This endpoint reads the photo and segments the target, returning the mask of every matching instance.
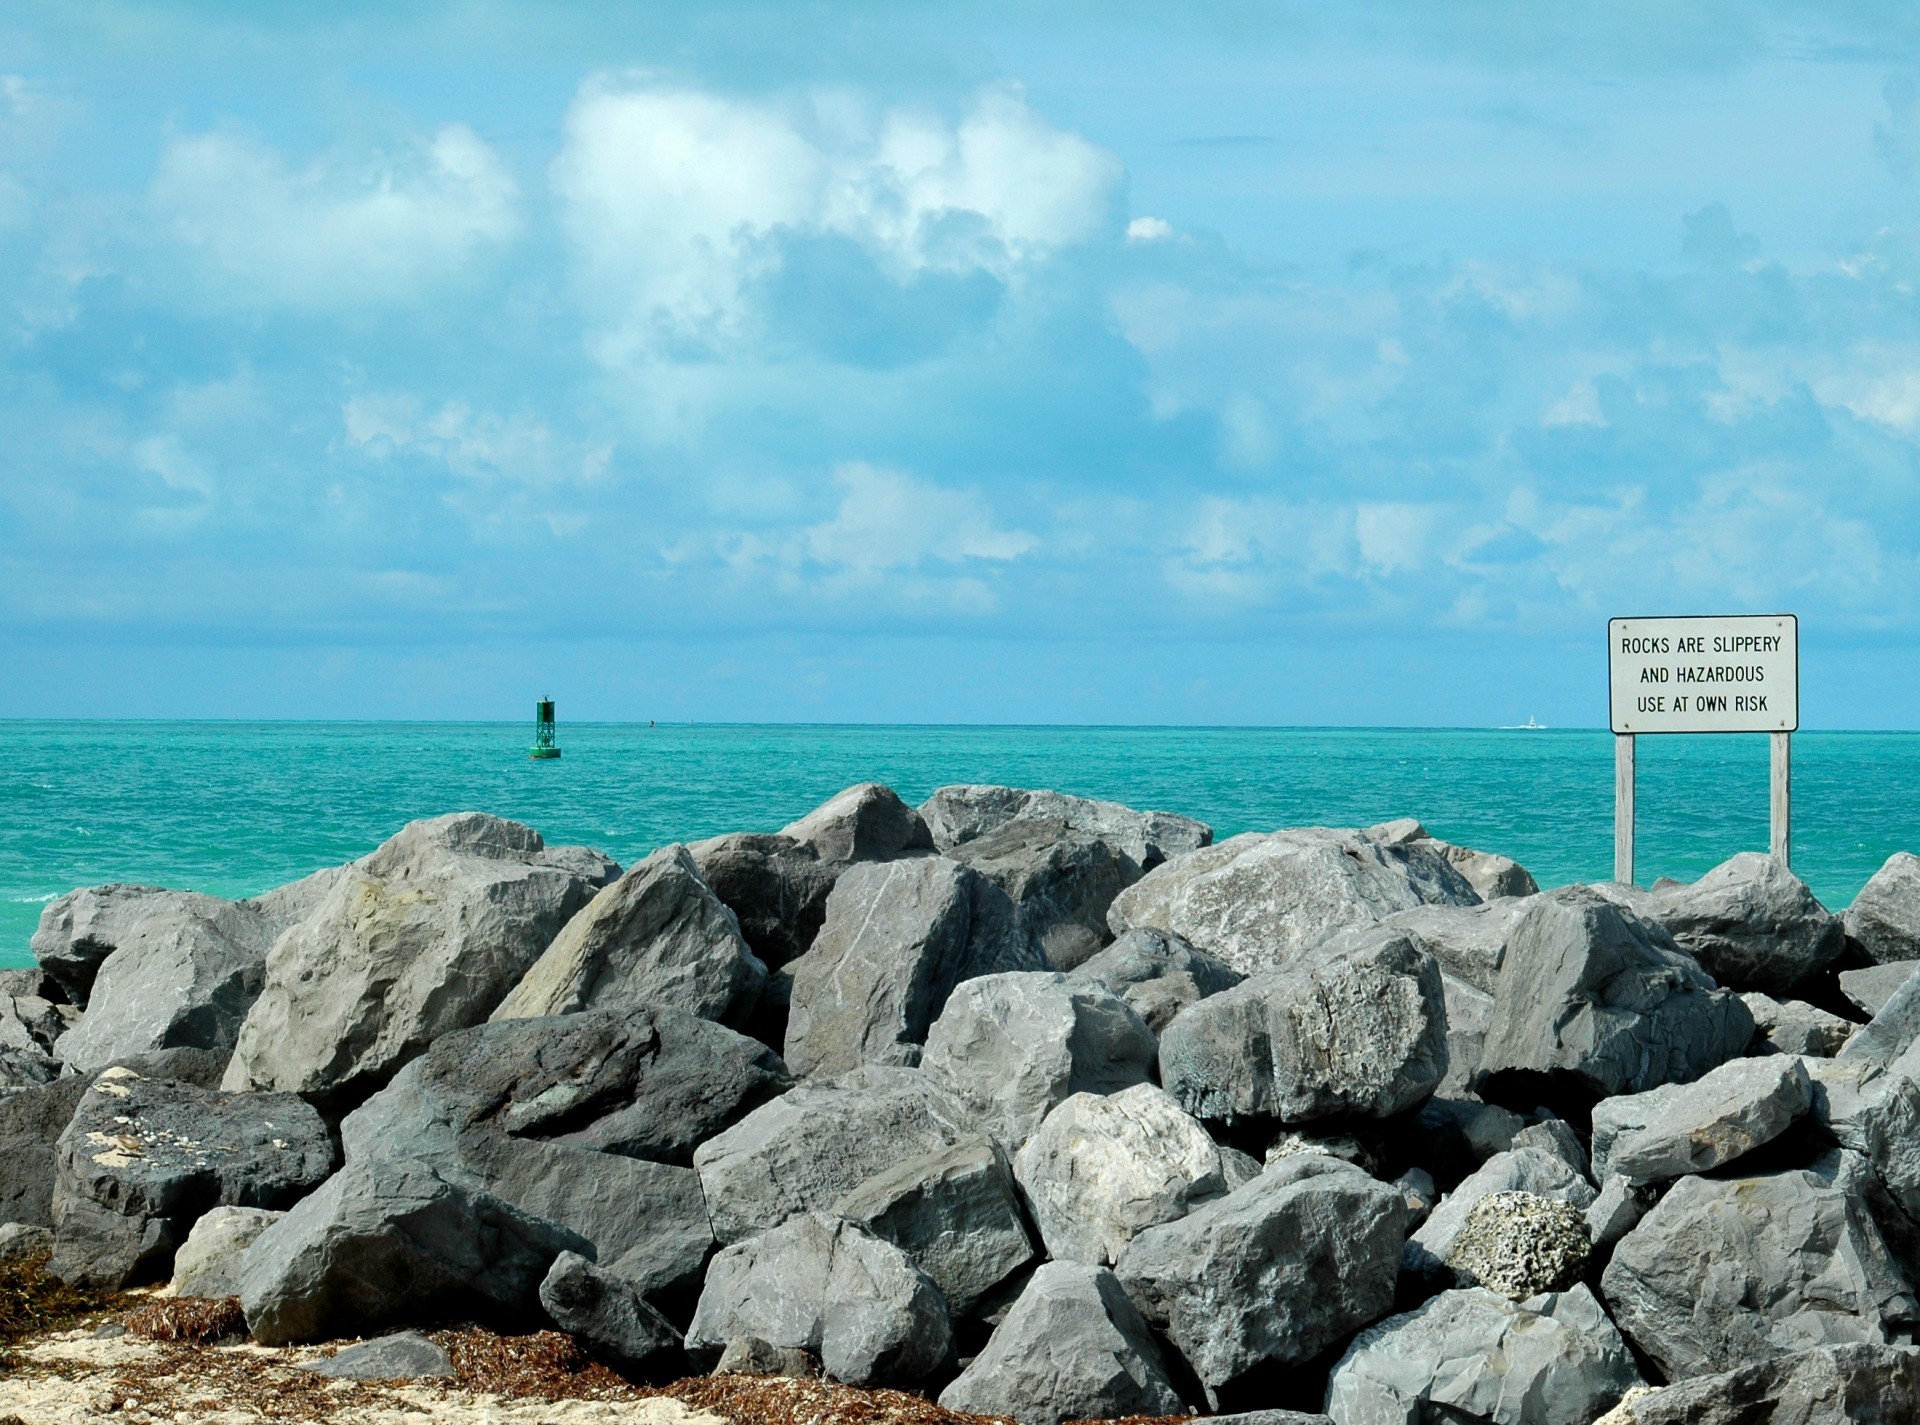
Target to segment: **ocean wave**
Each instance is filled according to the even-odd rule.
[[[51,892],[36,896],[15,896],[7,897],[8,903],[21,904],[44,904],[50,902],[58,897],[59,892]]]

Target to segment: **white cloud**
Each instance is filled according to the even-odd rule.
[[[600,355],[613,362],[670,355],[678,349],[721,350],[750,333],[749,287],[780,264],[779,240],[793,234],[840,236],[857,242],[896,278],[926,269],[1011,271],[1019,265],[1094,236],[1106,220],[1122,168],[1111,154],[1042,120],[1012,88],[983,92],[958,123],[901,109],[864,121],[853,104],[821,102],[781,107],[633,80],[602,78],[585,85],[568,114],[565,144],[550,174],[565,226],[581,259],[584,292],[603,331]]]
[[[163,152],[147,201],[160,228],[190,254],[206,287],[214,296],[239,302],[315,309],[411,301],[460,277],[474,262],[510,242],[519,227],[516,185],[498,157],[469,128],[449,124],[425,144],[405,153],[374,155],[356,162],[322,161],[294,168],[276,151],[240,133],[223,131],[172,140]]]
[[[465,480],[543,486],[573,481],[591,482],[606,473],[613,448],[608,442],[582,448],[558,438],[545,422],[524,414],[506,415],[474,409],[463,401],[450,401],[430,410],[411,394],[377,393],[352,396],[342,405],[342,420],[348,443],[381,460],[403,451],[423,455]]]
[[[1150,243],[1170,240],[1175,234],[1171,224],[1161,218],[1149,216],[1138,216],[1129,222],[1125,231],[1126,240],[1130,243]]]

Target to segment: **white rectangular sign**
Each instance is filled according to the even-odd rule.
[[[1792,614],[1712,617],[1616,618],[1608,626],[1612,731],[1619,734],[1789,732],[1798,728],[1797,619]]]

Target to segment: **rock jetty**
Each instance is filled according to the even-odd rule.
[[[636,1384],[718,1369],[909,1390],[946,1409],[1033,1425],[1102,1418],[1216,1415],[1247,1425],[1812,1425],[1920,1420],[1920,973],[1920,860],[1899,853],[1841,917],[1776,860],[1743,853],[1690,885],[1539,887],[1511,858],[1442,841],[1409,819],[1366,828],[1290,828],[1221,840],[1192,818],[1031,789],[946,786],[917,808],[867,783],[785,827],[660,848],[632,868],[478,811],[410,823],[370,855],[246,902],[120,883],[77,890],[48,905],[32,944],[39,968],[0,976],[0,1236],[73,1285],[235,1299],[260,1347],[368,1339],[325,1367],[337,1378],[446,1377],[447,1353],[421,1333],[463,1320],[507,1331],[557,1331]]]

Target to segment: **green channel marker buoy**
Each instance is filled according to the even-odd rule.
[[[536,703],[536,717],[535,738],[529,754],[532,759],[557,759],[563,754],[555,742],[555,716],[554,703],[551,698],[543,698]]]

